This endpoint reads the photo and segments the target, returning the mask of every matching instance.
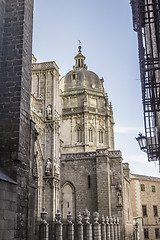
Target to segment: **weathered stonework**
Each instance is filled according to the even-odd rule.
[[[121,152],[114,150],[114,135],[113,126],[114,124],[112,107],[104,90],[103,83],[103,79],[100,79],[95,73],[88,71],[84,61],[85,57],[81,53],[81,48],[79,45],[79,52],[75,58],[76,62],[72,70],[63,77],[60,83],[62,102],[62,114],[61,137],[63,141],[62,149],[61,162],[61,208],[64,219],[67,217],[67,212],[72,211],[74,220],[80,210],[81,213],[87,208],[92,212],[99,212],[100,215],[109,216],[117,216],[120,220],[122,228],[121,237],[125,239],[132,239],[132,235],[133,231],[131,223],[132,219],[132,211],[128,212],[128,207],[123,205],[130,200],[129,181],[123,168]],[[126,210],[129,217],[129,221],[126,215]]]
[[[113,125],[114,125],[112,108],[111,103],[109,103],[107,95],[105,93],[103,85],[103,78],[101,79],[93,72],[87,70],[87,68],[84,62],[85,57],[81,54],[81,50],[79,47],[79,53],[75,58],[76,62],[73,68],[73,70],[68,73],[61,79],[60,83],[62,102],[62,117],[61,134],[61,138],[63,141],[63,153],[80,152],[85,152],[94,151],[99,148],[105,148],[114,149],[114,140]]]
[[[59,71],[58,67],[55,62],[37,63],[35,58],[32,54],[32,77],[31,100],[31,117],[35,124],[36,129],[38,134],[35,144],[34,153],[36,171],[38,184],[38,188],[37,215],[37,219],[40,220],[40,213],[44,205],[48,214],[48,220],[53,222],[56,211],[59,207],[59,190],[60,174],[59,176],[60,168],[59,158],[60,150],[60,140],[59,136],[60,128],[60,122],[61,118],[60,111],[59,83]]]
[[[12,183],[8,181],[5,182],[6,188],[5,187],[6,196],[10,197],[11,202],[14,202],[13,206],[12,213],[8,212],[6,217],[6,211],[2,212],[1,216],[6,226],[9,224],[10,219],[12,225],[10,235],[7,227],[0,229],[3,234],[2,240],[13,239],[33,239],[34,231],[34,212],[35,206],[34,191],[35,187],[30,168],[32,161],[31,143],[34,137],[34,127],[30,121],[30,100],[31,78],[31,65],[32,43],[32,26],[33,4],[33,0],[0,0],[0,81],[0,168],[3,169],[2,172],[6,172],[6,176],[7,176],[17,183],[16,190],[13,186],[14,194],[10,187]],[[12,217],[9,216],[10,213]]]

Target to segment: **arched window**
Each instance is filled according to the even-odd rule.
[[[81,59],[81,65],[83,68],[84,64],[83,59]]]
[[[99,143],[103,143],[103,131],[101,130],[99,130]]]
[[[78,59],[78,67],[80,67],[80,59]]]
[[[82,141],[82,129],[79,127],[77,130],[77,142],[81,143]]]
[[[92,129],[89,129],[89,142],[93,142],[93,133]]]

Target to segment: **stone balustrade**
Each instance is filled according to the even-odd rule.
[[[43,208],[43,210],[41,214],[42,219],[39,225],[39,240],[94,240],[121,240],[121,235],[120,228],[119,219],[114,217],[106,217],[106,219],[103,215],[100,219],[99,217],[99,213],[94,211],[93,216],[93,223],[90,222],[90,213],[87,209],[82,213],[84,214],[79,213],[77,217],[77,221],[73,223],[72,218],[72,214],[68,211],[67,220],[63,221],[62,222],[61,215],[61,214],[59,210],[57,210],[55,223],[54,221],[53,226],[53,228],[52,233],[49,233],[49,225],[46,220],[46,214],[47,214]]]
[[[69,160],[82,159],[95,158],[96,156],[96,152],[86,152],[84,153],[78,153],[66,154],[62,154],[61,156],[61,160]]]
[[[109,151],[109,150],[105,148],[103,149],[97,149],[96,151],[92,152],[75,153],[63,154],[61,156],[61,160],[67,160],[65,161],[69,160],[82,159],[97,158],[95,157],[99,156],[109,155],[109,158],[120,158],[122,155],[121,151],[118,150],[114,151],[116,150]]]
[[[112,150],[114,151],[109,151],[109,157],[112,158],[118,158],[122,157],[122,154],[120,150]]]

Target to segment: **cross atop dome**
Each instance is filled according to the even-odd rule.
[[[73,67],[74,70],[86,69],[87,71],[87,67],[85,63],[84,65],[85,56],[82,55],[81,50],[82,49],[81,45],[81,41],[79,39],[78,53],[75,57],[74,60],[75,58],[75,62],[76,61],[74,66]]]

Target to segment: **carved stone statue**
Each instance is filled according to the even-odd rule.
[[[122,206],[122,200],[121,191],[119,191],[117,192],[118,202],[118,206]]]
[[[48,105],[46,109],[46,119],[48,120],[52,120],[52,106],[50,105]]]
[[[48,158],[46,163],[45,170],[45,174],[46,176],[50,176],[52,173],[52,166],[51,159]]]
[[[54,170],[55,174],[59,174],[60,170],[60,167],[58,163],[55,163],[54,166]]]

